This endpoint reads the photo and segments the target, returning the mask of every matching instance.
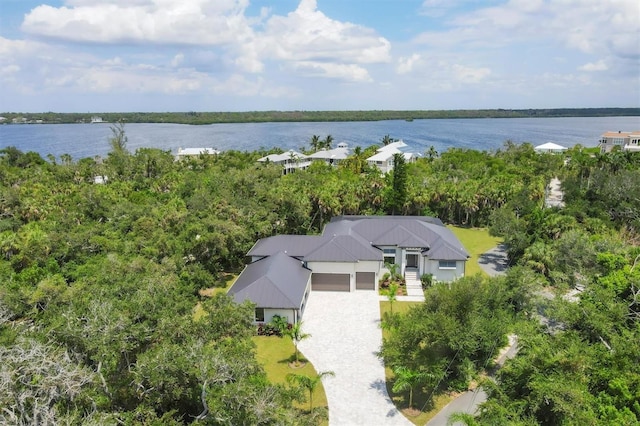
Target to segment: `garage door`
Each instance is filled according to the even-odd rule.
[[[375,272],[356,272],[356,289],[363,290],[375,290]]]
[[[339,274],[317,273],[312,273],[312,290],[317,291],[350,291],[350,274]]]

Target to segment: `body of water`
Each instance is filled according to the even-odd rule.
[[[308,145],[312,135],[318,135],[322,138],[332,135],[336,143],[345,142],[352,148],[358,146],[365,147],[378,143],[385,135],[404,140],[412,151],[423,153],[433,145],[439,153],[453,147],[491,151],[501,148],[506,140],[511,140],[517,143],[528,142],[537,145],[551,141],[570,148],[577,144],[589,147],[597,146],[600,135],[607,131],[640,131],[640,117],[571,117],[564,118],[438,119],[405,121],[282,123],[255,123],[217,124],[198,126],[174,124],[126,124],[125,131],[128,138],[127,148],[132,152],[141,147],[158,148],[175,152],[180,148],[211,147],[221,150],[232,150],[250,151],[262,148],[298,149]],[[0,125],[0,148],[14,146],[23,151],[35,151],[43,156],[69,154],[75,160],[87,157],[104,156],[110,151],[109,140],[112,134],[108,123],[96,124],[58,124]]]

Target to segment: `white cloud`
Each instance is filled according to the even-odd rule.
[[[367,70],[364,68],[354,64],[345,64],[327,63],[308,61],[298,61],[294,64],[294,68],[301,73],[307,76],[321,76],[355,82],[371,82],[372,80]]]
[[[25,16],[22,26],[23,31],[34,35],[77,42],[112,43],[132,42],[141,43],[160,43],[206,45],[221,45],[252,37],[252,31],[244,15],[248,0],[183,0],[179,1],[159,0],[116,1],[96,0],[75,0],[67,2],[70,7],[57,8],[46,5],[38,6]]]
[[[358,25],[331,19],[319,11],[315,0],[301,0],[297,9],[285,16],[269,15],[269,9],[261,8],[259,17],[246,17],[248,0],[183,0],[179,2],[172,0],[72,0],[66,2],[66,6],[57,8],[46,5],[38,6],[25,16],[22,26],[23,32],[43,38],[104,44],[131,43],[135,45],[153,44],[158,45],[188,45],[223,49],[221,61],[237,71],[251,73],[262,73],[266,71],[265,61],[290,63],[293,70],[314,70],[313,75],[357,81],[370,81],[370,75],[361,65],[390,62],[390,43],[371,29]],[[170,63],[175,67],[184,62],[184,57],[174,56]]]
[[[302,0],[298,8],[286,16],[274,16],[269,19],[264,33],[256,43],[260,46],[259,50],[264,55],[290,61],[305,61],[349,63],[363,64],[389,62],[390,58],[390,43],[384,38],[379,36],[371,29],[347,22],[342,22],[330,19],[317,9],[316,0]]]
[[[421,55],[413,53],[410,57],[403,57],[399,58],[399,63],[395,70],[399,74],[403,74],[410,73],[413,69],[414,65],[421,59]]]
[[[579,67],[578,69],[582,71],[589,71],[587,72],[596,71],[603,71],[608,70],[608,66],[604,60],[598,60],[600,61],[585,64]]]
[[[497,47],[522,43],[554,42],[559,41],[567,47],[586,53],[610,54],[624,56],[640,57],[640,15],[637,0],[511,0],[499,6],[481,8],[454,18],[446,22],[450,29],[442,32],[434,31],[425,32],[415,38],[416,43],[438,46],[476,46]]]
[[[469,67],[457,64],[453,64],[452,70],[457,80],[462,83],[467,84],[473,84],[478,83],[483,80],[491,74],[491,70],[485,67],[481,67],[477,68]]]
[[[171,66],[174,67],[178,67],[184,60],[184,54],[180,53],[178,54],[176,54],[171,61]]]

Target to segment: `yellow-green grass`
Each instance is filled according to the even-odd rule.
[[[262,365],[266,372],[268,379],[273,383],[286,383],[287,375],[292,374],[297,374],[315,377],[317,372],[312,364],[308,360],[302,368],[293,368],[289,365],[294,356],[294,346],[290,338],[281,338],[274,336],[255,336],[253,339],[257,348],[257,356],[258,362]],[[313,408],[320,407],[327,407],[327,401],[325,392],[322,383],[319,383],[313,394]],[[307,402],[295,405],[301,409],[308,410],[310,404]],[[308,398],[308,392],[305,390],[305,397]],[[303,353],[299,355],[304,359]]]
[[[236,280],[238,276],[237,274],[225,273],[224,275],[225,283],[225,287],[213,287],[205,289],[199,290],[199,295],[207,297],[212,297],[219,293],[226,293]],[[196,322],[206,314],[199,301],[193,309],[193,318]]]
[[[472,276],[478,273],[486,276],[486,274],[480,267],[478,263],[479,256],[484,253],[502,243],[502,239],[498,237],[494,237],[490,235],[488,229],[484,228],[469,228],[453,226],[450,225],[449,227],[467,250],[471,256],[467,262],[465,276]]]

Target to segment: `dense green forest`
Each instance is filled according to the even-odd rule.
[[[56,113],[52,112],[32,113],[7,112],[1,114],[9,124],[15,119],[19,122],[67,123],[89,123],[92,117],[97,115],[103,120],[109,122],[125,121],[131,123],[173,123],[197,125],[219,123],[268,122],[334,122],[357,121],[401,120],[428,119],[477,118],[516,118],[539,117],[586,117],[609,116],[640,116],[640,108],[562,108],[560,109],[497,109],[475,110],[410,110],[404,111],[382,110],[358,111],[263,111],[241,112],[137,112],[115,113],[111,112],[93,113]]]
[[[622,152],[600,155],[575,146],[565,157],[535,153],[531,145],[508,143],[495,153],[453,148],[441,154],[431,150],[415,163],[400,165],[384,177],[364,161],[373,147],[359,148],[337,168],[316,162],[307,170],[283,176],[280,168],[255,162],[264,152],[228,151],[216,156],[202,156],[176,162],[170,152],[147,148],[128,152],[124,127],[115,126],[109,155],[100,163],[94,159],[46,158],[10,147],[0,150],[0,366],[0,423],[17,424],[59,423],[78,424],[316,424],[319,418],[293,405],[305,396],[295,388],[270,383],[255,356],[251,305],[235,306],[225,294],[204,298],[199,290],[224,285],[223,274],[241,269],[246,253],[258,238],[282,233],[317,234],[333,215],[376,214],[436,215],[447,223],[469,226],[488,226],[508,244],[512,268],[504,278],[469,277],[449,287],[436,285],[427,290],[427,303],[407,314],[385,319],[393,333],[381,350],[389,364],[400,363],[424,373],[423,394],[462,388],[483,369],[508,332],[519,333],[521,353],[501,370],[478,422],[524,424],[630,424],[640,420],[640,264],[640,156]],[[550,178],[561,177],[567,205],[565,209],[545,208],[544,197]],[[576,286],[585,289],[577,303],[558,298],[538,301],[541,288],[559,295]],[[538,322],[539,310],[562,326],[552,331]],[[205,314],[193,317],[195,305],[201,306]]]

